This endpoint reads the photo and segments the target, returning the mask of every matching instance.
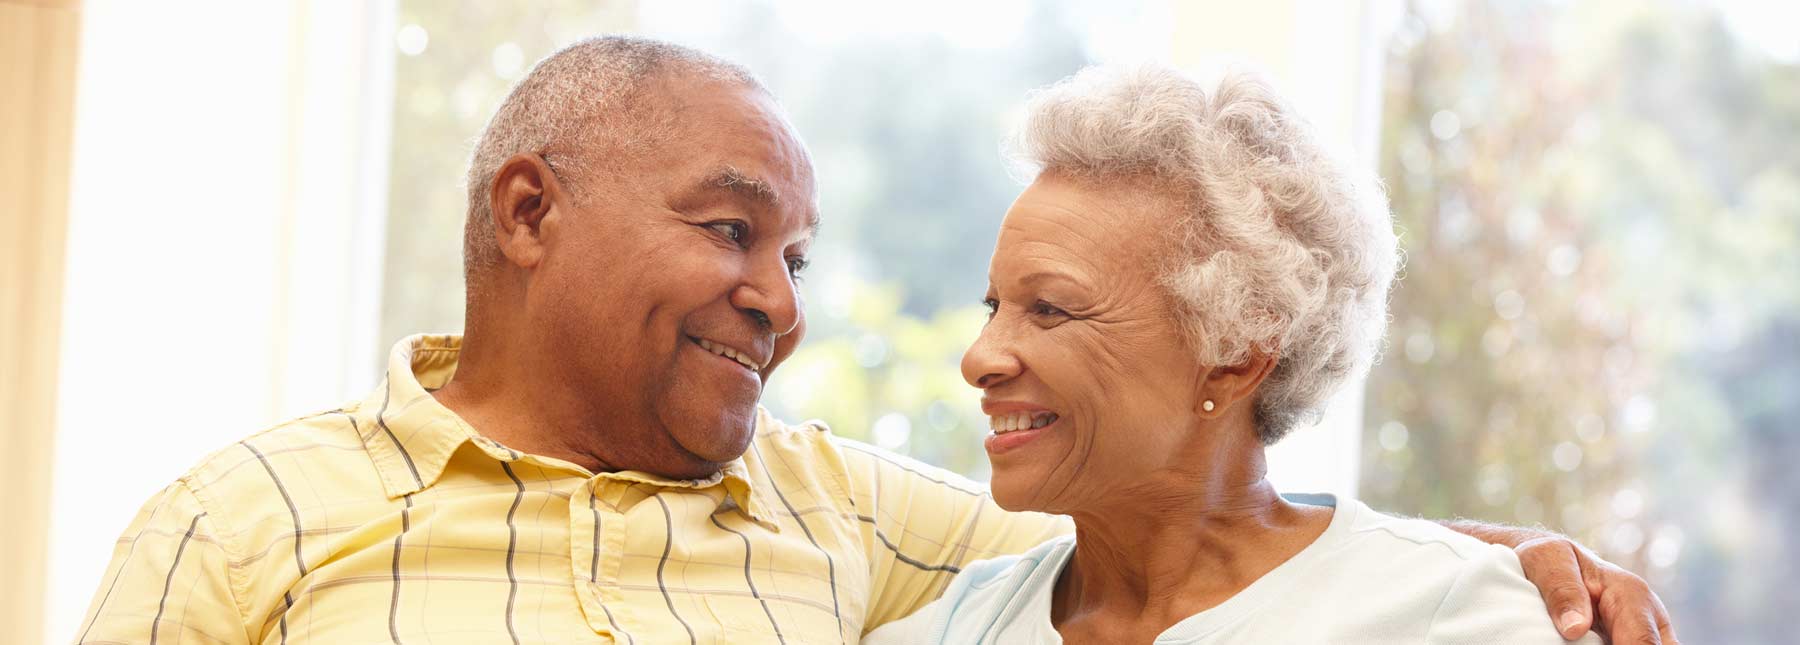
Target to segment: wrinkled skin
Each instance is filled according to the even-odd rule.
[[[1013,450],[991,451],[994,499],[1005,508],[1081,515],[1101,508],[1113,513],[1167,485],[1169,479],[1195,483],[1204,477],[1159,476],[1217,455],[1182,439],[1189,420],[1204,414],[1192,406],[1198,398],[1213,398],[1222,418],[1249,407],[1233,405],[1261,380],[1252,373],[1217,374],[1190,361],[1171,320],[1174,311],[1148,271],[1163,232],[1143,224],[1142,211],[1170,205],[1142,195],[1152,187],[1128,184],[1106,187],[1047,175],[1027,189],[1008,212],[990,269],[990,321],[965,355],[962,366],[965,379],[984,391],[984,406],[991,414],[1019,407],[1054,411],[1059,419],[1048,430]],[[1515,548],[1528,579],[1540,589],[1548,612],[1564,637],[1574,640],[1593,628],[1614,643],[1677,643],[1666,608],[1641,578],[1603,560],[1567,538],[1535,530],[1459,521],[1445,525],[1483,540]],[[1261,473],[1253,469],[1223,477],[1241,483]],[[1105,437],[1108,429],[1129,431],[1126,437]],[[1100,634],[1119,637],[1118,624]],[[1206,381],[1223,376],[1227,382],[1213,387]],[[1128,538],[1142,541],[1142,530]]]
[[[1017,450],[990,455],[994,471],[992,486],[995,500],[1006,509],[1064,513],[1109,503],[1109,498],[1129,499],[1146,484],[1145,473],[1184,469],[1193,398],[1207,369],[1193,360],[1174,321],[1175,311],[1146,265],[1156,252],[1154,235],[1145,235],[1149,219],[1131,207],[1150,207],[1148,200],[1113,201],[1117,194],[1093,193],[1067,181],[1040,180],[1018,198],[1002,224],[986,299],[994,314],[962,361],[965,379],[983,389],[988,404],[1025,402],[1058,414],[1054,427]]]
[[[437,397],[489,436],[518,449],[565,459],[594,471],[636,470],[677,479],[705,478],[744,453],[754,432],[756,402],[768,377],[804,337],[805,320],[796,281],[816,224],[815,187],[809,157],[766,93],[754,88],[680,76],[663,79],[647,93],[675,121],[674,134],[638,158],[591,160],[578,191],[537,154],[519,154],[501,166],[490,195],[496,236],[505,260],[471,320],[459,373]],[[754,370],[702,347],[701,339],[731,347],[759,367]]]
[[[671,77],[648,100],[667,101],[677,134],[640,157],[602,160],[580,186],[567,186],[541,155],[521,154],[505,162],[488,195],[503,262],[471,310],[457,375],[436,397],[489,437],[520,450],[566,460],[594,472],[632,470],[681,479],[707,477],[744,452],[753,433],[755,403],[765,382],[803,337],[807,325],[792,271],[804,261],[816,221],[814,179],[805,150],[765,92]],[[1518,550],[1527,574],[1544,592],[1554,617],[1573,610],[1581,620],[1563,631],[1570,638],[1586,631],[1597,611],[1599,630],[1624,643],[1674,642],[1666,611],[1640,578],[1593,557],[1572,542],[1543,532],[1458,522],[1453,528]],[[1073,505],[1082,501],[1069,485],[1079,476],[1127,455],[1097,450],[1093,440],[1071,438],[1040,475],[1053,483],[1035,491],[996,480],[996,498],[1009,507]],[[1077,326],[1051,325],[1056,314],[1045,309],[1028,323],[1096,346],[1100,329],[1128,336],[1156,311],[1118,311]],[[1074,371],[1029,387],[1067,407],[1073,420],[1095,419],[1108,409],[1067,389]],[[719,187],[716,171],[728,167],[762,184],[777,203]],[[763,367],[752,371],[697,347],[692,338],[709,338],[740,349]],[[1135,352],[1160,353],[1169,340],[1151,334],[1138,347],[1113,343],[1116,362]],[[1150,432],[1140,449],[1167,442],[1168,435]],[[1152,405],[1130,413],[1149,417],[1170,412]],[[1093,371],[1112,370],[1105,380],[1124,377],[1119,369],[1097,362]],[[1107,285],[1111,291],[1146,288],[1143,284]]]

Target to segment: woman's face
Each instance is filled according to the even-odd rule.
[[[993,466],[993,496],[1004,509],[1067,513],[1093,507],[1148,483],[1146,476],[1177,463],[1195,418],[1195,395],[1206,372],[1183,341],[1172,302],[1155,279],[1172,201],[1159,198],[1147,182],[1098,182],[1045,175],[1029,186],[1006,213],[990,268],[986,301],[993,313],[960,365],[966,381],[984,391],[982,404],[995,430],[984,442]]]

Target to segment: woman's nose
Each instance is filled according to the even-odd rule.
[[[984,389],[1000,384],[1018,375],[1022,367],[1006,336],[991,321],[964,354],[961,363],[961,371],[966,381],[973,387]]]

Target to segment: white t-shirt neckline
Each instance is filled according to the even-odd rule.
[[[1220,629],[1252,616],[1268,603],[1278,601],[1287,588],[1302,581],[1306,572],[1316,564],[1329,557],[1334,545],[1343,541],[1364,505],[1352,499],[1343,504],[1333,494],[1295,495],[1283,495],[1289,502],[1336,508],[1326,529],[1313,542],[1224,602],[1182,620],[1165,630],[1156,638],[1155,643],[1172,645],[1197,641]],[[1017,598],[996,618],[999,624],[1012,623],[1015,616],[1030,624],[1043,643],[1062,643],[1061,638],[1051,621],[1051,607],[1056,579],[1072,560],[1075,536],[1060,536],[1040,565],[1031,574],[1025,588],[1035,591],[1024,598]]]

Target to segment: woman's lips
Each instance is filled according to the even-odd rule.
[[[997,430],[1005,425],[997,416],[994,425],[996,431],[984,439],[984,447],[991,456],[998,456],[1022,447],[1043,434],[1054,430],[1061,419],[1053,413],[1044,412],[1034,416],[1032,425],[1023,429],[1007,430]]]
[[[1058,418],[1057,414],[1051,411],[1042,409],[1017,409],[1008,411],[997,411],[990,413],[990,426],[992,431],[997,434],[1021,430],[1043,427],[1055,422]]]

